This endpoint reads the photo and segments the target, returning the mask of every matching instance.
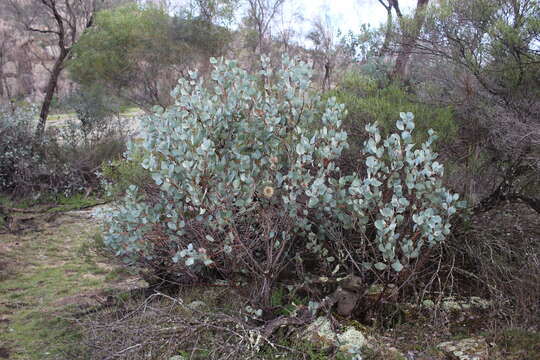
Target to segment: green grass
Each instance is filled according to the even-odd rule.
[[[111,267],[106,264],[104,259],[94,254],[81,255],[79,249],[86,243],[91,240],[98,230],[98,226],[93,222],[85,220],[74,221],[68,216],[57,219],[55,224],[39,224],[40,231],[27,233],[22,235],[1,234],[2,243],[10,245],[5,252],[0,250],[0,263],[7,264],[7,276],[0,278],[0,318],[5,320],[0,322],[0,347],[9,349],[11,360],[83,359],[83,349],[79,333],[72,319],[73,308],[78,308],[79,303],[90,302],[93,294],[110,293],[125,274],[120,272],[111,271]],[[81,205],[81,198],[67,201],[62,205],[76,207]]]
[[[51,212],[61,212],[77,210],[97,205],[103,203],[103,200],[93,196],[86,196],[80,193],[69,196],[50,194],[41,196],[40,198],[34,199],[28,197],[20,199],[16,199],[5,195],[0,195],[0,205],[12,208],[25,209],[41,205],[54,204],[55,206],[46,211]]]
[[[12,208],[18,208],[23,209],[31,207],[32,205],[35,201],[30,198],[27,198],[19,200],[14,200],[10,197],[5,195],[0,194],[0,205],[1,205]]]
[[[48,210],[48,212],[60,212],[71,211],[91,207],[103,203],[103,201],[95,197],[91,196],[86,196],[82,194],[76,194],[69,197],[60,196],[55,199],[56,204],[58,205]]]

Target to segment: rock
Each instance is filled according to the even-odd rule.
[[[489,308],[492,304],[489,300],[484,299],[475,296],[462,298],[457,298],[453,296],[449,296],[442,299],[440,303],[440,307],[444,310],[450,312],[450,311],[459,312],[473,310],[485,310]],[[419,305],[422,307],[427,309],[431,309],[439,306],[439,304],[430,299],[426,299]]]
[[[338,342],[339,346],[339,350],[343,352],[353,352],[350,350],[360,351],[360,349],[367,345],[367,341],[363,334],[359,331],[352,327],[348,327],[344,333],[337,335]]]
[[[490,308],[492,306],[492,302],[488,300],[484,299],[481,298],[476,296],[473,296],[469,298],[469,302],[473,308],[477,308],[485,310]]]
[[[398,295],[397,288],[394,284],[388,284],[386,287],[382,284],[373,284],[368,287],[364,294],[369,300],[373,301],[377,301],[380,299],[395,301]]]
[[[337,312],[342,316],[346,317],[350,317],[357,305],[359,300],[363,294],[366,287],[363,282],[362,278],[354,275],[350,275],[340,280],[338,289],[334,292],[333,296],[335,303],[337,306]]]
[[[180,355],[176,355],[170,358],[168,359],[171,360],[185,360],[185,357]]]
[[[475,337],[456,341],[450,341],[441,343],[436,347],[440,350],[451,360],[488,360],[489,350],[488,345],[484,338],[480,337]]]
[[[347,317],[351,316],[357,304],[360,297],[359,293],[343,289],[338,289],[335,294],[337,303],[337,312],[342,316]]]
[[[366,285],[365,287],[363,280],[358,276],[352,275],[350,275],[345,278],[341,280],[340,285],[343,289],[354,292],[358,292],[359,293],[365,290]]]
[[[196,310],[194,311],[200,310],[205,307],[206,307],[206,303],[202,301],[197,300],[188,304],[187,307],[192,310]]]
[[[311,323],[305,331],[306,336],[308,340],[318,346],[322,349],[325,350],[335,345],[337,339],[337,335],[334,331],[331,323],[329,319],[325,317],[319,317],[312,323]]]
[[[475,309],[484,310],[489,308],[492,304],[487,300],[483,299],[479,297],[472,297],[460,299],[456,299],[455,297],[448,297],[443,299],[442,304],[442,308],[447,311],[461,311]]]
[[[347,327],[343,332],[335,331],[334,330],[330,320],[325,317],[319,317],[311,324],[307,328],[304,333],[307,339],[322,350],[327,350],[336,346],[341,352],[350,353],[357,353],[364,347],[369,345],[365,336],[358,330],[353,327]]]

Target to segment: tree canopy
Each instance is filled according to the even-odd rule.
[[[87,85],[100,84],[117,95],[147,109],[155,105],[166,107],[170,101],[170,92],[179,77],[204,58],[218,55],[222,52],[229,40],[229,32],[225,28],[213,24],[199,17],[196,18],[182,14],[171,16],[163,9],[151,6],[143,7],[132,4],[118,8],[104,11],[97,14],[94,28],[82,37],[74,50],[74,55],[69,67],[72,78],[79,83]]]

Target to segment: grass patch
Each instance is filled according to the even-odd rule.
[[[44,205],[56,205],[53,207],[46,210],[51,213],[56,212],[60,212],[71,211],[91,207],[97,205],[102,204],[103,200],[94,196],[87,196],[81,193],[80,193],[69,196],[61,195],[45,195],[35,199],[29,197],[18,199],[4,195],[0,195],[0,205],[10,208],[22,209],[37,208]]]
[[[77,118],[77,114],[75,112],[71,112],[69,113],[62,113],[50,115],[47,118],[47,122],[53,123],[57,122],[64,121],[71,119],[75,119]]]
[[[8,196],[1,194],[0,195],[0,205],[3,206],[11,208],[26,209],[30,207],[35,204],[35,200],[28,198],[23,199],[19,200],[15,200]]]
[[[86,196],[83,194],[76,194],[68,197],[60,196],[55,199],[56,204],[58,205],[48,210],[48,212],[61,212],[77,210],[86,208],[98,205],[103,203],[103,200],[96,197],[90,196]]]
[[[98,225],[91,220],[83,220],[61,215],[52,223],[39,224],[39,230],[20,234],[2,234],[2,244],[7,245],[2,251],[0,260],[8,262],[9,272],[5,277],[0,278],[0,319],[0,347],[7,349],[11,360],[84,359],[84,350],[81,345],[80,327],[74,325],[72,311],[88,304],[93,304],[92,295],[112,292],[126,276],[122,277],[122,273],[111,274],[111,267],[106,264],[106,260],[97,254],[79,255],[77,250],[98,232]],[[89,205],[96,200],[76,197],[63,200],[62,209],[75,209]]]

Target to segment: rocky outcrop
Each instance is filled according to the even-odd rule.
[[[25,100],[29,102],[39,101],[43,98],[50,72],[56,57],[54,46],[49,46],[34,35],[30,34],[4,19],[0,19],[0,102],[6,102],[10,99]],[[56,93],[61,96],[68,93],[74,85],[67,77],[67,73],[63,72],[60,78]]]

